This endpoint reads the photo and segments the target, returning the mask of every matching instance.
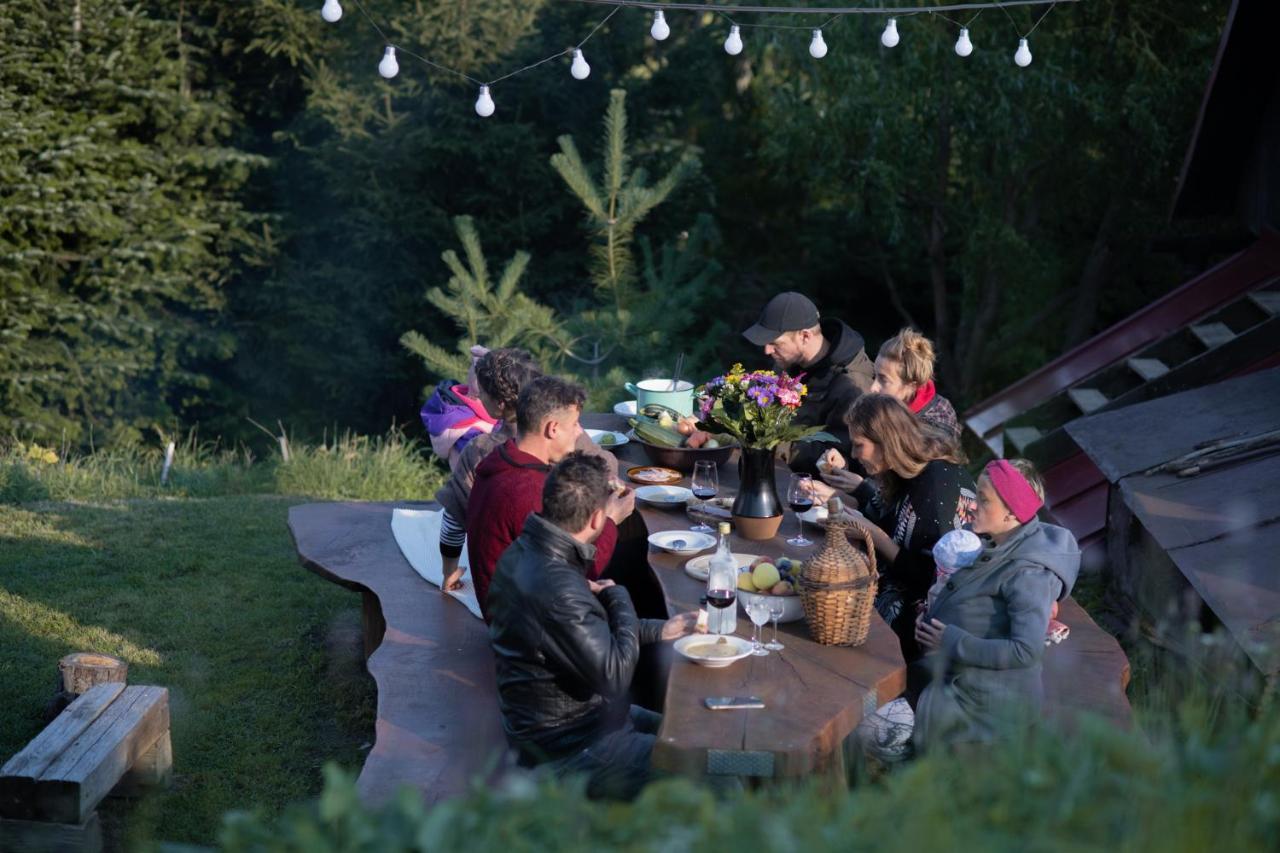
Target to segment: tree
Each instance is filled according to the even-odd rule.
[[[0,110],[6,117],[0,136],[0,330],[0,430],[66,440],[131,441],[153,426],[167,425],[220,392],[210,375],[211,365],[230,356],[235,340],[220,320],[227,282],[250,249],[249,229],[254,220],[237,194],[265,159],[224,144],[231,115],[223,94],[201,90],[199,60],[186,49],[187,30],[176,20],[153,17],[141,6],[121,0],[94,2],[90,15],[80,4],[36,0],[0,5],[0,38],[6,57],[0,68]]]
[[[427,301],[462,329],[453,353],[434,343],[417,331],[406,332],[400,339],[403,346],[420,357],[431,374],[440,379],[466,377],[469,366],[469,347],[479,342],[491,348],[520,346],[530,350],[546,364],[566,348],[560,339],[563,331],[553,311],[518,290],[519,282],[529,263],[530,255],[520,250],[508,261],[495,287],[491,281],[481,242],[471,217],[462,216],[455,219],[456,232],[466,254],[466,265],[451,248],[441,258],[453,273],[444,290],[435,286],[426,292]]]

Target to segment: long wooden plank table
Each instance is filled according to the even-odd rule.
[[[723,669],[704,668],[680,658],[672,661],[666,692],[662,724],[652,760],[655,768],[690,775],[733,775],[778,778],[843,772],[842,743],[866,714],[898,695],[905,688],[905,668],[896,636],[875,613],[867,643],[857,648],[823,646],[810,640],[804,620],[779,626],[779,638],[786,648],[762,657],[754,655]],[[648,560],[671,613],[696,610],[706,584],[684,573],[687,558],[651,549]],[[823,530],[809,525],[809,537],[817,544],[799,550],[784,540],[794,532],[794,521],[789,512],[781,534],[768,541],[751,541],[732,535],[731,544],[734,552],[809,559],[820,552]],[[684,510],[659,509],[636,505],[649,532],[689,529],[690,523]],[[703,705],[706,696],[759,696],[767,706],[762,710],[710,711]],[[631,465],[650,464],[641,447],[633,443],[618,448],[621,475]],[[721,495],[734,495],[738,481],[736,455],[719,469]],[[625,420],[613,415],[586,415],[583,424],[593,428],[625,430]],[[739,607],[737,635],[749,638],[753,627]],[[779,489],[786,489],[786,475],[779,471]]]

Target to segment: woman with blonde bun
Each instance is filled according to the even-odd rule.
[[[959,440],[961,429],[954,407],[948,400],[937,393],[934,378],[936,356],[934,346],[928,338],[910,328],[905,328],[882,345],[876,358],[874,379],[870,393],[884,393],[899,399],[924,423],[936,429],[952,440]]]

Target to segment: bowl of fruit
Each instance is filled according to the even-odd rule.
[[[740,572],[738,578],[738,599],[744,608],[758,600],[774,606],[780,602],[783,608],[782,614],[778,619],[779,623],[797,621],[804,618],[803,604],[797,591],[795,582],[803,568],[803,562],[786,557],[776,559],[761,557],[754,560],[748,571]]]
[[[634,437],[653,463],[687,473],[692,471],[696,461],[706,460],[721,464],[727,462],[738,445],[735,438],[728,435],[714,434],[698,429],[697,418],[685,416],[657,404],[649,404],[630,420]]]

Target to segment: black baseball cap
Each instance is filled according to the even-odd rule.
[[[758,346],[764,346],[772,342],[785,332],[811,328],[819,323],[819,313],[813,302],[800,292],[783,292],[773,297],[762,311],[756,324],[744,331],[743,336],[752,343]]]

